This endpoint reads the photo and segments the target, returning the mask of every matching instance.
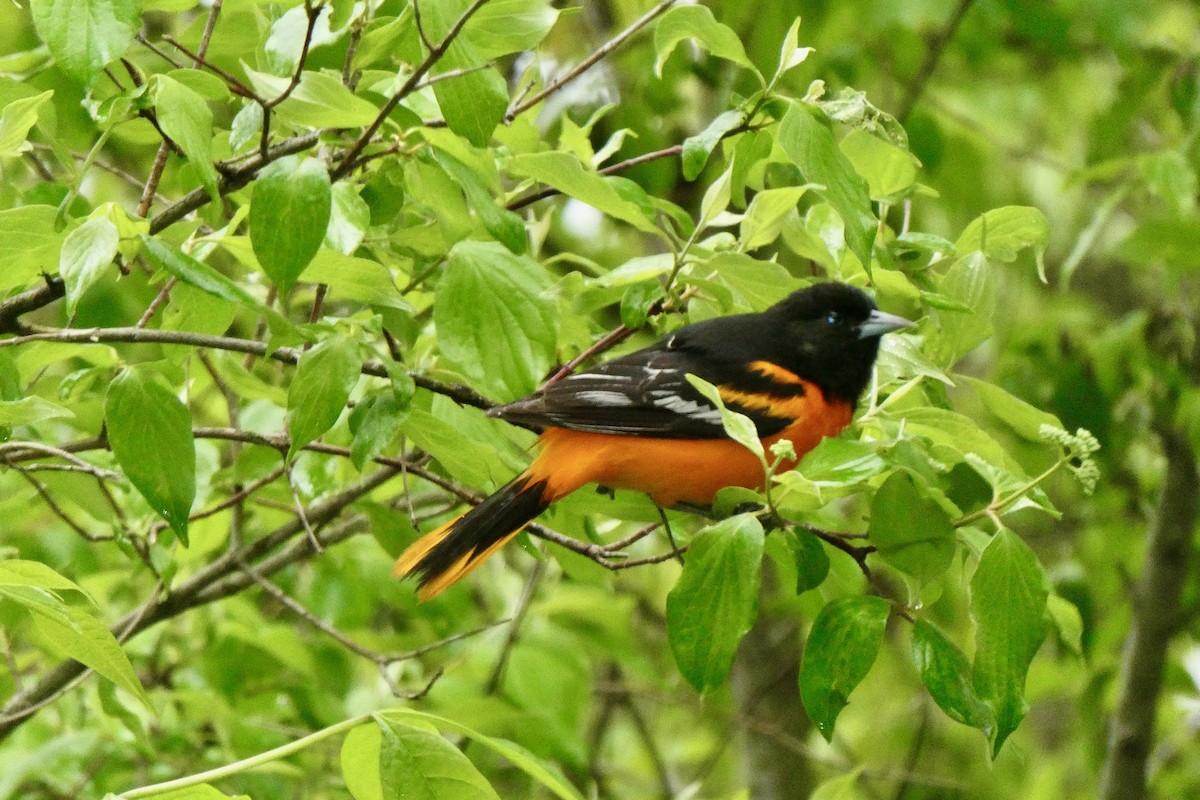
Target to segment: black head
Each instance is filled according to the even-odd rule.
[[[778,331],[779,363],[818,385],[829,398],[855,403],[869,381],[883,333],[914,325],[906,319],[879,311],[873,299],[859,289],[842,283],[829,282],[814,285],[794,293],[764,312],[776,318],[775,327]]]

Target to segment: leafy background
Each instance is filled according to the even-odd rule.
[[[1194,546],[1200,411],[1195,350],[1199,13],[1192,3],[988,0],[774,4],[512,0],[301,4],[175,0],[32,0],[0,10],[0,425],[4,425],[0,547],[0,797],[507,797],[1133,798],[1194,796],[1200,787]],[[532,390],[562,363],[637,346],[687,321],[763,307],[817,276],[870,285],[884,308],[921,321],[917,334],[890,336],[856,426],[774,480],[763,515],[670,515],[673,536],[689,549],[682,569],[645,498],[577,492],[469,580],[424,606],[388,573],[403,545],[524,466],[532,434],[484,418],[481,409]],[[716,505],[719,514],[748,499],[736,491]]]

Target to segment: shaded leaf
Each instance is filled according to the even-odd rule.
[[[195,91],[177,80],[166,75],[158,75],[156,84],[155,97],[156,118],[164,133],[182,149],[212,198],[218,198],[218,175],[212,160],[213,114],[204,98]]]
[[[869,533],[871,542],[877,547],[879,555],[885,562],[924,583],[942,574],[949,567],[955,553],[955,536],[951,520],[945,511],[918,487],[912,475],[905,470],[896,470],[883,483],[872,498]]]
[[[191,414],[178,397],[149,370],[135,367],[123,369],[108,388],[105,404],[105,423],[111,448],[124,473],[156,512],[167,521],[183,543],[187,544],[188,519],[196,491],[195,473],[196,461]]]
[[[654,40],[657,55],[654,66],[655,74],[661,78],[663,65],[680,42],[691,38],[715,56],[731,61],[749,70],[756,75],[761,83],[762,77],[748,57],[740,39],[732,29],[716,20],[711,10],[704,6],[696,5],[674,6],[662,16],[655,27]]]
[[[971,615],[976,627],[976,649],[972,683],[978,695],[991,709],[997,723],[992,741],[994,755],[1023,718],[1027,710],[1024,694],[1025,679],[1032,659],[1045,637],[1048,584],[1040,564],[1031,549],[1011,530],[1001,529],[983,551],[971,583]]]
[[[141,0],[31,0],[30,7],[37,31],[61,69],[87,87],[107,64],[119,58],[132,42],[139,27],[142,8]]]
[[[515,156],[507,162],[507,171],[516,176],[531,178],[585,203],[608,215],[625,222],[644,232],[659,234],[653,214],[647,211],[648,205],[633,201],[624,196],[613,179],[603,177],[585,168],[579,160],[570,154],[559,152],[522,154]]]
[[[74,314],[81,296],[97,281],[116,256],[120,242],[118,230],[111,221],[103,217],[95,217],[88,220],[71,232],[63,242],[59,264],[59,273],[65,284],[67,309],[69,317]]]
[[[836,719],[849,700],[849,695],[869,671],[881,646],[890,607],[886,601],[876,596],[842,597],[827,604],[818,615],[809,634],[803,655],[799,680],[802,700],[805,708],[825,739],[831,741]]]
[[[549,288],[549,278],[534,260],[513,254],[497,243],[464,241],[451,249],[434,303],[433,315],[441,351],[455,361],[473,382],[503,399],[514,399],[530,392],[547,373],[553,361],[558,320],[558,304],[543,295]]]
[[[263,170],[254,185],[249,219],[251,244],[256,257],[268,276],[286,293],[313,259],[323,242],[331,214],[332,195],[329,177],[323,165],[317,160],[295,156],[278,160]]]
[[[237,305],[250,308],[270,319],[272,327],[299,336],[299,331],[293,324],[277,312],[255,298],[239,285],[214,269],[176,248],[158,239],[144,235],[142,241],[144,250],[156,266],[177,277],[182,281],[210,294]]]
[[[878,222],[871,210],[868,186],[836,144],[830,127],[817,119],[807,105],[794,102],[784,116],[778,135],[778,143],[799,168],[807,181],[824,186],[818,193],[836,210],[843,223],[846,244],[869,273],[876,229]]]
[[[667,632],[671,648],[681,672],[695,688],[703,693],[720,686],[728,675],[740,640],[752,626],[756,615],[764,543],[761,523],[752,514],[741,514],[722,521],[701,531],[692,541],[682,574],[667,598]]]
[[[961,650],[938,629],[924,620],[918,620],[913,627],[913,658],[925,686],[936,703],[952,719],[981,731],[990,738],[995,730],[995,721],[990,708],[978,696],[973,685],[971,664]]]
[[[288,390],[288,426],[291,442],[287,456],[289,461],[305,446],[329,430],[337,421],[361,375],[362,361],[358,343],[348,335],[334,335],[325,339],[301,356]]]
[[[730,132],[743,123],[744,117],[741,111],[731,110],[722,113],[712,120],[706,128],[698,134],[687,138],[684,142],[681,157],[683,176],[688,180],[693,180],[700,174],[717,144]]]

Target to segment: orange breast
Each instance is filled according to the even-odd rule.
[[[630,489],[646,493],[660,506],[667,507],[683,502],[708,505],[720,488],[733,485],[761,490],[764,472],[756,457],[746,448],[729,439],[699,440],[623,436],[550,428],[538,439],[542,449],[529,472],[536,480],[547,480],[547,500],[557,499],[590,482],[614,488]],[[779,439],[789,439],[800,457],[815,447],[823,437],[836,435],[850,423],[853,409],[847,403],[826,403],[816,390],[805,398],[804,414],[782,431],[762,441],[768,447]],[[795,462],[789,462],[783,468],[791,468]]]

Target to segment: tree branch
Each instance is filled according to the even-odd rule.
[[[677,0],[663,0],[653,8],[595,51],[574,68],[549,84],[537,93],[507,110],[504,117],[505,123],[510,123],[520,114],[536,105],[550,95],[558,91],[566,84],[576,79],[617,49],[636,33],[667,11]]]
[[[244,353],[271,359],[292,365],[298,362],[302,351],[289,347],[281,347],[269,352],[266,343],[246,339],[189,332],[130,327],[79,329],[45,329],[22,325],[23,336],[0,340],[0,348],[17,346],[32,341],[51,341],[82,344],[117,343],[152,343],[182,345]],[[417,386],[448,396],[462,404],[484,409],[492,407],[494,403],[466,386],[449,384],[414,373],[409,374]],[[14,318],[24,311],[15,311],[5,307],[25,295],[19,295],[0,305],[0,330],[4,330],[4,320],[11,318],[9,330],[18,322]],[[386,366],[377,361],[363,363],[362,374],[383,378],[389,377]]]
[[[914,78],[910,83],[896,113],[896,118],[902,123],[906,120],[918,101],[936,70],[945,48],[957,30],[974,0],[960,0],[945,26],[930,39],[925,57]]]
[[[424,76],[441,58],[469,20],[488,0],[475,0],[472,4],[456,19],[443,39],[436,47],[431,48],[425,59],[421,62],[401,87],[390,97],[371,124],[367,127],[342,158],[336,168],[331,171],[331,179],[336,180],[343,178],[355,168],[357,157],[371,140],[390,114],[402,100],[418,88]]]
[[[164,596],[130,613],[111,628],[114,635],[121,633],[129,637],[196,607],[211,603],[242,590],[255,580],[242,569],[242,565],[262,559],[254,566],[260,575],[266,576],[313,554],[311,543],[303,537],[277,553],[270,553],[304,530],[295,518],[261,538],[235,551],[226,552]],[[87,669],[79,662],[67,659],[41,677],[37,682],[12,696],[0,711],[0,742],[10,734],[49,698],[55,697]],[[309,518],[315,525],[324,525],[332,521],[350,504],[394,477],[399,471],[387,466],[354,485],[326,498],[309,508]],[[321,546],[328,547],[367,529],[365,516],[356,515],[331,529],[318,533]]]
[[[1106,760],[1101,777],[1100,800],[1138,800],[1146,796],[1147,766],[1153,743],[1155,717],[1162,688],[1166,650],[1171,639],[1183,589],[1187,577],[1200,495],[1196,457],[1185,431],[1169,428],[1159,431],[1166,460],[1166,478],[1147,548],[1144,570],[1134,592],[1133,617],[1122,660],[1117,707],[1110,722]]]

